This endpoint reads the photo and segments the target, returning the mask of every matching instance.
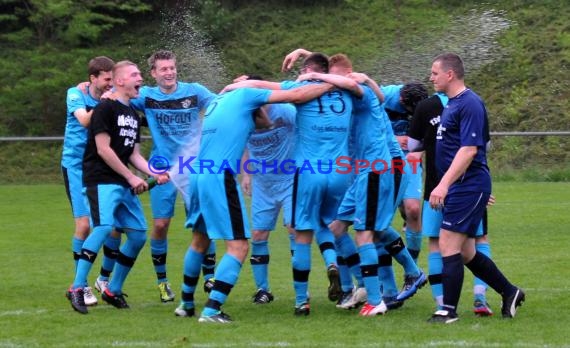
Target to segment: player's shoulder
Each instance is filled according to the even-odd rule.
[[[84,100],[84,96],[81,90],[75,86],[71,87],[67,90],[67,102],[75,102],[82,101]]]

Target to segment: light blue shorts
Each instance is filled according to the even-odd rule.
[[[85,200],[83,193],[82,173],[82,169],[78,168],[68,168],[61,166],[65,186],[68,199],[71,205],[72,213],[74,218],[87,217],[89,216],[89,208]]]
[[[280,211],[283,210],[283,226],[291,225],[293,176],[284,174],[270,175],[268,174],[252,175],[252,197],[251,206],[252,224],[253,230],[266,231],[271,231],[275,229],[276,224]]]
[[[84,190],[86,203],[89,206],[91,214],[91,226],[93,227],[106,225],[113,226],[118,229],[125,229],[142,230],[146,231],[147,225],[143,209],[138,196],[132,193],[129,187],[116,184],[98,184],[100,185],[86,187]]]

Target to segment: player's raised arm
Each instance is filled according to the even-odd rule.
[[[280,69],[284,72],[290,71],[294,65],[294,63],[298,60],[302,58],[306,58],[308,56],[312,54],[313,53],[309,51],[302,48],[300,48],[293,51],[286,56],[282,64],[282,69]]]

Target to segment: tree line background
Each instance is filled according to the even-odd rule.
[[[292,49],[302,47],[331,54],[344,51],[354,60],[356,70],[367,72],[381,83],[398,83],[416,79],[426,83],[432,56],[445,50],[457,51],[468,58],[466,82],[488,103],[492,131],[568,130],[570,122],[569,102],[570,58],[570,4],[563,1],[508,0],[492,4],[475,1],[443,0],[349,0],[319,1],[237,0],[153,1],[149,0],[87,1],[57,0],[0,0],[0,136],[30,136],[63,135],[65,123],[65,96],[67,88],[87,79],[86,64],[93,56],[106,55],[116,60],[129,59],[137,63],[145,75],[145,83],[152,84],[145,61],[154,50],[163,48],[175,50],[179,57],[180,79],[197,81],[216,91],[238,74],[255,72],[271,79],[290,79],[295,75],[280,73],[281,59]],[[491,160],[497,174],[509,178],[515,170],[526,169],[526,179],[569,180],[570,139],[562,137],[518,138],[494,138],[495,148]],[[0,158],[13,168],[0,182],[16,182],[23,172],[33,180],[57,173],[61,144],[0,144]],[[490,11],[509,22],[504,30],[489,24],[489,32],[469,39],[490,18],[485,11]],[[486,36],[494,41],[485,43]]]

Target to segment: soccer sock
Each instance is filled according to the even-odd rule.
[[[398,293],[398,289],[396,284],[394,272],[392,265],[392,258],[389,254],[384,248],[382,243],[378,243],[375,245],[378,257],[378,275],[383,297],[396,297]]]
[[[79,239],[74,236],[72,239],[72,249],[75,268],[77,271],[77,265],[80,258],[82,246],[83,246],[85,240],[83,240]]]
[[[316,231],[315,236],[316,241],[319,246],[320,251],[323,257],[325,264],[325,268],[332,264],[336,264],[336,260],[337,256],[334,244],[334,237],[331,231],[328,228],[324,227]],[[297,246],[298,249],[298,243]]]
[[[381,303],[380,284],[378,276],[378,259],[375,246],[371,243],[370,243],[359,246],[358,251],[360,258],[360,265],[363,282],[367,292],[367,302],[371,305],[375,306]]]
[[[453,255],[445,257],[442,257],[443,265],[442,275],[443,293],[443,307],[448,310],[456,312],[461,292],[464,275],[464,267],[461,254],[458,253]]]
[[[290,247],[291,257],[293,257],[295,250],[296,246],[295,241],[295,234],[293,233],[291,233],[287,236],[289,237]]]
[[[474,281],[474,288],[473,290],[475,298],[484,299],[486,294],[487,284],[479,278],[475,276]],[[476,251],[477,251],[483,254],[491,260],[491,249],[489,243],[475,243]]]
[[[419,255],[421,250],[422,240],[422,234],[421,230],[419,231],[413,231],[407,224],[406,229],[406,240],[407,248],[413,260],[417,265]]]
[[[117,259],[119,253],[119,249],[121,241],[121,238],[114,238],[111,234],[105,241],[103,248],[103,255],[99,278],[99,279],[104,281],[108,281]]]
[[[126,232],[127,238],[120,250],[113,272],[113,277],[112,277],[108,287],[110,292],[116,295],[121,294],[124,282],[134,263],[140,251],[144,246],[146,239],[146,230],[130,230]]]
[[[341,285],[341,288],[343,292],[348,292],[352,291],[353,287],[353,283],[351,274],[349,269],[347,266],[346,261],[341,255],[337,255],[337,263],[339,274],[340,281]]]
[[[443,296],[442,273],[443,263],[441,253],[439,252],[430,252],[428,255],[428,280],[430,284],[432,295],[439,309],[443,304]]]
[[[296,298],[296,305],[300,305],[307,302],[308,281],[310,272],[311,260],[311,244],[296,244],[296,249],[293,258],[293,279]]]
[[[189,247],[185,253],[183,269],[183,280],[182,289],[181,300],[185,307],[186,308],[194,308],[194,295],[200,272],[200,268],[204,258],[204,254],[200,253]]]
[[[87,284],[87,276],[97,256],[97,253],[101,248],[105,240],[110,234],[112,230],[112,227],[108,225],[93,227],[93,230],[83,244],[80,259],[78,262],[74,281],[72,287],[74,289],[85,287]]]
[[[166,269],[166,264],[168,243],[167,239],[151,239],[150,242],[151,256],[157,278],[157,284],[164,282],[168,282],[167,274]]]
[[[385,247],[389,254],[393,257],[403,266],[405,274],[411,276],[417,276],[420,274],[417,265],[412,258],[399,234],[390,226],[387,230],[382,233],[381,242],[385,243]]]
[[[348,233],[346,233],[335,239],[335,244],[337,248],[337,252],[342,255],[351,274],[356,280],[359,287],[363,286],[362,273],[361,273],[359,253],[353,240]],[[351,282],[352,285],[352,279]]]
[[[476,252],[474,258],[464,266],[469,268],[474,275],[480,278],[498,293],[504,296],[513,293],[517,288],[509,282],[497,267],[495,263],[489,258],[480,252]]]
[[[252,241],[252,245],[250,261],[254,279],[256,284],[257,289],[269,290],[268,279],[268,266],[270,258],[269,254],[268,241],[264,240],[265,241]]]
[[[203,316],[208,316],[215,315],[220,309],[225,302],[231,290],[237,281],[242,265],[242,263],[232,255],[225,253],[215,271],[214,278],[216,279],[208,300],[202,312]]]
[[[202,262],[202,273],[205,281],[214,277],[215,266],[216,262],[216,245],[214,241],[211,241]]]

